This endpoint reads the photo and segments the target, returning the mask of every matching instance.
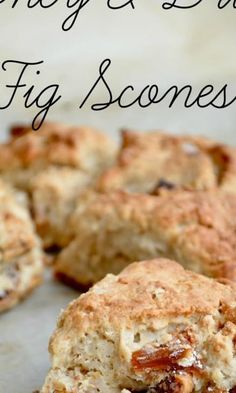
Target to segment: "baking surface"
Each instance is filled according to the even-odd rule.
[[[0,393],[31,393],[41,387],[50,364],[49,355],[47,350],[49,338],[56,324],[56,319],[59,313],[70,301],[78,296],[78,293],[52,280],[48,273],[44,283],[39,289],[33,291],[33,295],[16,307],[0,316]]]

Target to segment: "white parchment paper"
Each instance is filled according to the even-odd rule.
[[[32,294],[33,295],[13,309],[5,313],[0,316],[0,393],[31,393],[41,387],[50,364],[47,348],[49,338],[56,324],[56,319],[61,309],[65,307],[70,301],[78,296],[78,293],[52,280],[48,273],[44,284]]]

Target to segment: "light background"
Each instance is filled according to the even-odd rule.
[[[40,67],[41,73],[40,77],[35,76],[35,71],[29,71],[26,75],[29,88],[33,82],[38,89],[52,83],[59,83],[63,98],[50,110],[48,119],[57,120],[75,124],[93,125],[107,132],[114,132],[121,127],[137,128],[143,130],[161,128],[174,132],[198,133],[215,137],[221,140],[236,143],[235,122],[235,104],[227,109],[185,109],[181,101],[171,109],[167,108],[167,103],[157,104],[144,109],[135,106],[129,109],[120,109],[116,105],[102,112],[93,112],[90,108],[92,103],[106,99],[104,87],[97,88],[92,100],[81,111],[78,107],[97,77],[99,64],[107,57],[112,58],[112,65],[107,75],[114,92],[118,93],[129,83],[133,84],[139,92],[146,84],[157,83],[163,90],[174,84],[181,85],[190,83],[197,90],[209,83],[219,86],[229,83],[233,94],[236,90],[236,11],[230,3],[223,11],[218,9],[216,0],[203,0],[199,6],[190,10],[173,9],[168,11],[162,9],[160,0],[135,0],[136,10],[129,6],[120,10],[108,10],[105,0],[91,0],[81,12],[73,28],[68,32],[63,32],[61,28],[62,21],[73,11],[67,9],[65,0],[61,0],[52,8],[44,10],[37,7],[30,10],[26,7],[26,0],[21,0],[14,10],[10,8],[11,0],[6,0],[0,6],[0,52],[1,60],[12,59],[34,61],[45,60],[44,65]],[[34,115],[34,109],[24,110],[22,94],[18,94],[12,106],[8,109],[0,112],[2,136],[9,124],[25,121],[31,121]],[[10,92],[3,88],[5,83],[16,79],[16,68],[9,66],[9,72],[0,74],[0,101],[5,103]],[[191,4],[193,0],[183,0],[182,4]],[[113,0],[113,4],[122,4],[122,0]]]

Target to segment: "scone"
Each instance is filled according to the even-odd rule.
[[[11,137],[9,141],[0,145],[0,175],[14,185],[25,190],[30,190],[31,183],[37,174],[50,167],[64,167],[75,168],[91,174],[99,174],[108,164],[108,162],[114,158],[114,146],[110,139],[100,132],[90,128],[84,127],[75,127],[52,123],[45,123],[38,131],[34,131],[29,127],[14,127],[11,132]]]
[[[163,257],[174,259],[190,270],[212,277],[221,277],[236,280],[236,200],[235,195],[217,190],[207,191],[190,191],[180,190],[175,192],[162,191],[159,196],[127,193],[119,191],[106,194],[87,193],[81,197],[77,208],[74,212],[71,222],[71,228],[74,232],[74,238],[70,243],[59,255],[56,260],[55,267],[56,277],[69,283],[74,283],[87,287],[102,278],[108,273],[117,274],[126,266],[133,261]]]
[[[31,208],[38,232],[42,239],[44,248],[62,247],[68,242],[67,225],[68,216],[73,210],[73,204],[82,190],[95,182],[98,175],[114,161],[116,149],[112,141],[105,135],[93,129],[82,127],[72,127],[50,123],[43,125],[37,133],[29,128],[19,127],[12,129],[12,137],[7,143],[0,145],[0,175],[14,185],[28,192],[31,200]]]
[[[38,233],[42,240],[45,249],[53,251],[57,251],[66,246],[73,235],[73,231],[70,224],[70,218],[73,212],[81,192],[88,187],[92,187],[94,183],[94,177],[82,171],[78,171],[77,169],[65,167],[59,168],[52,167],[46,171],[44,171],[38,175],[32,183],[31,192],[31,198],[32,212]]]
[[[52,356],[52,367],[40,393],[188,393],[195,392],[204,393],[234,393],[236,388],[236,355],[235,348],[236,326],[236,299],[235,290],[228,285],[221,284],[216,281],[185,270],[177,263],[164,259],[133,263],[117,276],[108,275],[88,292],[72,302],[59,318],[56,330],[51,339],[49,348]]]
[[[120,189],[132,192],[152,192],[157,186],[161,185],[169,187],[184,187],[192,189],[204,190],[219,187],[226,190],[236,192],[236,149],[205,139],[192,136],[180,136],[172,135],[156,131],[152,132],[140,133],[129,131],[124,131],[122,145],[119,152],[117,162],[112,168],[107,170],[100,178],[98,184],[98,189],[102,191],[107,191],[116,189]]]
[[[26,208],[20,199],[18,202],[19,195],[10,190],[1,182],[0,185],[0,312],[11,307],[24,297],[35,287],[41,283],[42,279],[43,264],[39,241],[34,231],[34,228]]]

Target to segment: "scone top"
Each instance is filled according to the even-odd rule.
[[[126,268],[117,276],[109,274],[102,280],[91,288],[88,292],[72,303],[63,315],[59,323],[65,327],[72,322],[73,327],[77,326],[80,329],[87,326],[88,321],[91,326],[103,326],[107,323],[116,325],[120,328],[123,325],[129,326],[132,323],[147,323],[147,319],[151,323],[162,318],[169,318],[202,314],[211,314],[219,310],[224,302],[228,304],[236,301],[236,296],[230,286],[222,284],[198,274],[186,270],[180,265],[172,261],[165,259],[158,259],[149,261],[133,263]]]
[[[49,343],[53,361],[52,367],[41,393],[51,393],[55,391],[86,393],[160,392],[173,393],[179,391],[184,393],[218,391],[228,393],[236,386],[236,363],[234,345],[234,339],[236,332],[236,297],[234,291],[230,286],[221,284],[215,281],[185,270],[175,262],[163,259],[135,263],[129,266],[117,276],[109,275],[88,292],[70,304],[59,319],[57,329]]]
[[[159,131],[141,133],[130,131],[124,131],[122,135],[122,144],[119,153],[117,162],[115,166],[104,173],[99,182],[98,186],[100,190],[121,189],[133,192],[152,192],[160,184],[166,184],[173,187],[184,187],[203,190],[218,187],[236,192],[236,149],[212,141],[205,138],[183,135],[181,136],[173,135]]]
[[[12,128],[10,141],[0,145],[0,171],[6,178],[14,183],[18,186],[26,187],[26,183],[30,181],[29,177],[50,166],[65,166],[95,173],[100,173],[100,168],[105,160],[112,160],[114,157],[115,148],[111,140],[104,134],[94,129],[87,127],[79,127],[67,126],[56,123],[46,123],[36,132],[29,127],[20,126]]]
[[[23,200],[24,196],[12,189],[0,179],[0,251],[0,268],[2,261],[6,262],[22,255],[30,250],[38,244],[38,241],[35,235],[32,223],[28,212],[25,205],[25,201]]]
[[[97,194],[92,192],[81,195],[71,218],[70,226],[74,236],[69,244],[58,257],[54,266],[59,278],[65,276],[79,284],[87,286],[98,281],[108,273],[116,274],[133,261],[138,261],[160,257],[174,259],[186,268],[213,278],[223,278],[236,280],[236,199],[234,194],[226,193],[219,190],[199,191],[173,190],[175,191],[162,191],[157,197],[145,194],[132,194],[121,191],[114,191],[109,193]]]

